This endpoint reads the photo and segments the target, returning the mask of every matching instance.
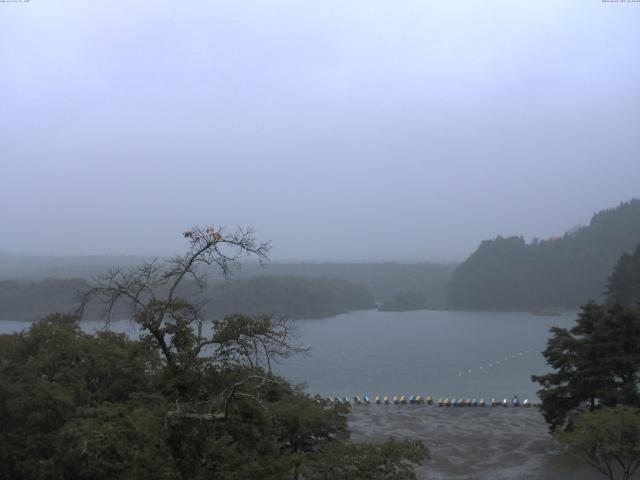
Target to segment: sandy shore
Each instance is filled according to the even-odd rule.
[[[566,468],[558,455],[558,446],[548,432],[547,425],[536,408],[505,408],[499,407],[451,408],[423,405],[357,405],[352,407],[350,423],[355,441],[377,441],[388,437],[421,439],[431,451],[431,461],[420,468],[418,478],[423,479],[472,480],[540,480],[544,479],[597,480],[605,477],[586,469],[577,471]]]

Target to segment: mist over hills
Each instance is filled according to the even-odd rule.
[[[424,294],[431,303],[444,304],[446,297],[446,286],[457,264],[445,264],[428,262],[416,263],[383,262],[379,263],[324,262],[320,263],[308,262],[270,262],[262,266],[253,262],[245,262],[239,270],[233,272],[231,279],[246,279],[257,276],[296,276],[308,278],[326,277],[340,279],[359,284],[368,288],[375,301],[383,302],[402,292],[413,291]],[[105,272],[114,267],[128,267],[152,260],[152,257],[115,255],[91,256],[36,256],[16,255],[0,251],[0,280],[14,280],[38,282],[44,279],[87,279]],[[213,269],[209,273],[211,282],[222,281],[223,277]]]
[[[409,264],[389,263],[271,263],[264,266],[254,263],[246,263],[226,281],[216,270],[209,271],[209,286],[205,293],[207,314],[220,317],[228,313],[275,314],[293,318],[314,318],[331,316],[351,310],[371,308],[405,291],[417,291],[435,305],[443,305],[446,300],[446,286],[456,265],[429,263]],[[92,277],[117,266],[127,268],[152,259],[147,257],[121,256],[61,257],[32,257],[0,253],[0,319],[35,320],[53,312],[71,312],[78,306],[78,291],[86,290]],[[188,298],[193,298],[195,288],[182,293]],[[86,312],[88,317],[96,317],[100,312],[94,310]],[[125,317],[130,313],[118,309],[115,315]]]
[[[614,208],[606,209],[594,214],[588,226],[572,229],[561,237],[534,241],[527,243],[523,237],[498,237],[492,240],[483,241],[475,252],[455,270],[449,283],[447,297],[449,305],[456,308],[507,309],[524,309],[549,306],[575,307],[591,299],[601,300],[604,294],[607,279],[622,254],[634,251],[640,241],[640,199],[633,199]]]
[[[375,303],[384,303],[411,293],[424,300],[426,306],[471,309],[527,309],[551,306],[573,308],[592,298],[598,300],[603,298],[607,279],[621,255],[634,251],[640,242],[640,199],[634,199],[594,214],[588,225],[571,229],[561,237],[527,242],[522,236],[499,237],[485,241],[461,264],[420,263],[276,262],[266,264],[246,263],[232,275],[229,284],[215,269],[210,271],[211,312],[217,314],[243,310],[254,313],[275,311],[297,318],[328,316],[351,309],[368,308]],[[152,257],[111,255],[72,257],[25,256],[0,252],[0,318],[34,318],[56,310],[67,311],[76,300],[75,293],[92,278],[116,266],[125,268],[149,261]]]

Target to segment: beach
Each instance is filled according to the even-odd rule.
[[[430,450],[431,460],[417,469],[418,479],[477,480],[556,480],[597,480],[605,477],[589,469],[572,470],[560,455],[560,447],[549,434],[547,425],[537,408],[469,407],[450,408],[426,405],[353,405],[349,419],[354,441],[380,441],[390,436],[422,440]]]

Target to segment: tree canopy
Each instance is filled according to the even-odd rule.
[[[640,307],[640,243],[633,253],[625,253],[621,256],[608,280],[607,293],[607,302],[611,304],[617,304],[629,307]]]
[[[577,417],[570,431],[558,433],[556,437],[569,448],[569,453],[573,455],[607,477],[611,480],[618,478],[625,480],[631,479],[640,466],[640,413],[638,409],[625,406],[605,407],[596,411],[583,413]]]
[[[575,324],[571,329],[555,327],[551,329],[552,335],[543,354],[554,371],[544,375],[535,375],[531,378],[542,385],[542,389],[538,392],[542,401],[542,412],[552,429],[570,427],[575,415],[583,411],[592,410],[600,406],[631,405],[640,405],[638,389],[640,366],[640,312],[616,306],[609,307],[590,302],[582,307]]]

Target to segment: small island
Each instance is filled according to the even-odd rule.
[[[429,308],[426,297],[414,291],[409,291],[396,294],[389,300],[378,307],[378,311],[391,311],[398,312],[403,311],[420,310]]]

